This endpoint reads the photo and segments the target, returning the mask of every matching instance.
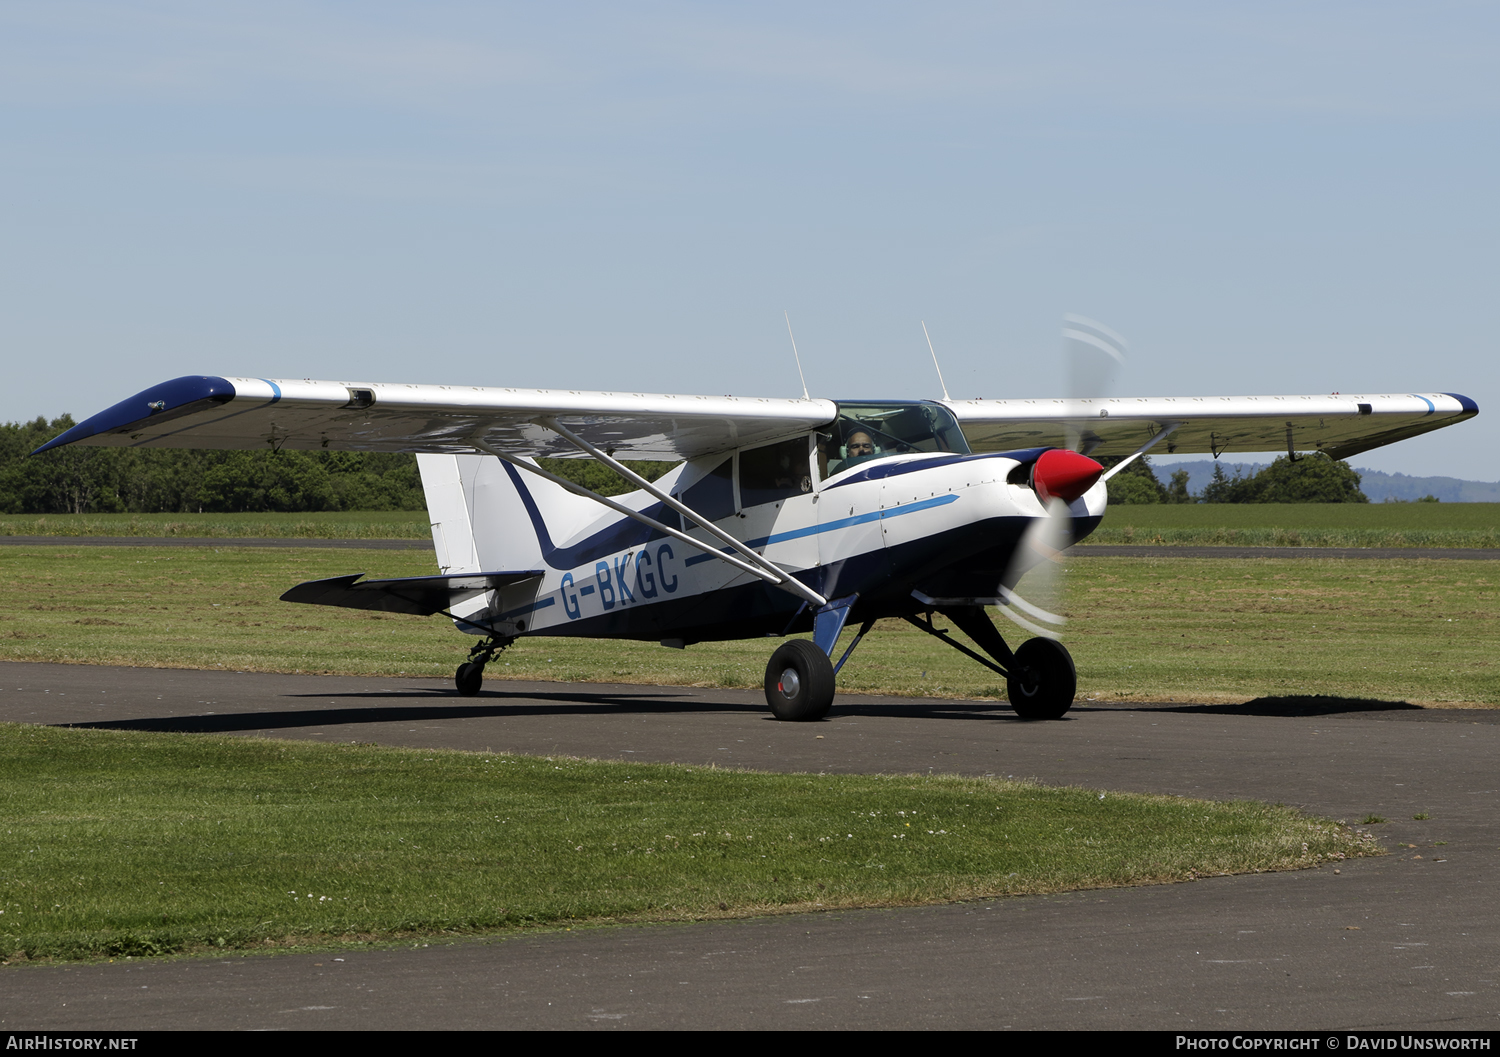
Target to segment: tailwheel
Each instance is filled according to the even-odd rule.
[[[477,696],[480,692],[485,666],[496,654],[509,646],[515,637],[503,638],[492,634],[472,647],[467,661],[459,666],[455,673],[455,686],[460,696],[469,697]]]
[[[1020,718],[1027,720],[1059,719],[1070,709],[1076,692],[1076,670],[1070,654],[1062,644],[1053,639],[1037,637],[1026,641],[1015,652],[1015,659],[1007,679],[1007,693],[1012,708]]]
[[[482,685],[484,667],[483,663],[465,662],[458,667],[455,674],[455,686],[460,696],[469,697],[478,696]]]
[[[774,652],[767,666],[764,685],[766,700],[777,719],[788,721],[814,721],[824,718],[830,709],[835,693],[835,679],[833,666],[828,656],[809,640],[794,639],[786,642]]]

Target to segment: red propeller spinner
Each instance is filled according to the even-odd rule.
[[[1065,449],[1053,449],[1045,452],[1037,459],[1032,471],[1032,485],[1044,504],[1054,497],[1069,504],[1084,494],[1097,482],[1105,468],[1087,456]]]

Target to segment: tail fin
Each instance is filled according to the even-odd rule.
[[[595,503],[535,476],[521,474],[489,455],[417,454],[439,568],[443,574],[473,573],[488,569],[512,570],[544,568],[542,532],[557,540],[564,540],[605,513]]]
[[[480,568],[474,543],[470,507],[464,493],[458,456],[435,454],[418,454],[417,459],[427,506],[437,561],[441,574],[476,573]]]

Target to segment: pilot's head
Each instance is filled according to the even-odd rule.
[[[853,459],[874,454],[874,447],[872,438],[866,431],[858,430],[848,436],[846,447],[846,458]]]

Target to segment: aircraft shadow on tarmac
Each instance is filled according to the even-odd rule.
[[[419,721],[480,719],[544,715],[635,714],[670,714],[700,712],[755,711],[746,705],[688,700],[678,701],[645,695],[581,694],[539,694],[514,695],[519,703],[506,703],[504,694],[484,694],[489,698],[500,698],[493,703],[437,704],[424,705],[396,704],[385,707],[338,707],[153,717],[68,724],[76,728],[192,733],[217,733]],[[339,698],[372,698],[384,701],[406,698],[452,700],[451,696],[417,691],[402,693],[339,694]],[[327,699],[328,695],[286,695]]]
[[[768,722],[777,722],[764,706],[755,701],[705,700],[689,689],[676,692],[653,688],[639,693],[522,692],[485,691],[477,698],[456,699],[450,693],[422,689],[338,694],[339,699],[361,698],[386,702],[433,701],[429,704],[395,703],[379,706],[310,708],[306,709],[148,717],[65,724],[73,728],[189,733],[224,733],[308,728],[325,726],[546,716],[740,714],[758,715]],[[894,699],[889,703],[844,702],[834,708],[834,716],[878,716],[890,718],[1015,719],[1004,703],[925,699],[906,701]],[[331,694],[286,694],[284,699],[309,698],[327,700]],[[465,704],[446,704],[438,702],[464,700]]]
[[[339,699],[362,698],[392,703],[381,706],[339,707],[154,717],[67,724],[78,728],[190,733],[220,733],[297,729],[328,726],[547,716],[740,714],[759,715],[767,722],[776,722],[764,707],[755,701],[705,700],[688,689],[674,692],[654,688],[637,693],[563,691],[554,693],[488,691],[462,704],[437,703],[455,700],[450,693],[423,689],[338,694]],[[1228,704],[1126,704],[1092,705],[1084,703],[1062,721],[1087,721],[1080,711],[1130,711],[1289,718],[1425,711],[1411,703],[1317,695],[1258,698],[1249,702]],[[853,717],[1022,722],[1003,702],[927,698],[873,702],[845,701],[835,706],[830,718]],[[289,695],[285,697],[327,699],[327,693]],[[397,703],[404,700],[431,704]]]
[[[1189,703],[1133,706],[1132,710],[1141,711],[1294,718],[1301,717],[1331,716],[1364,713],[1426,711],[1419,706],[1406,702],[1318,695],[1262,697],[1245,703],[1201,704]]]

